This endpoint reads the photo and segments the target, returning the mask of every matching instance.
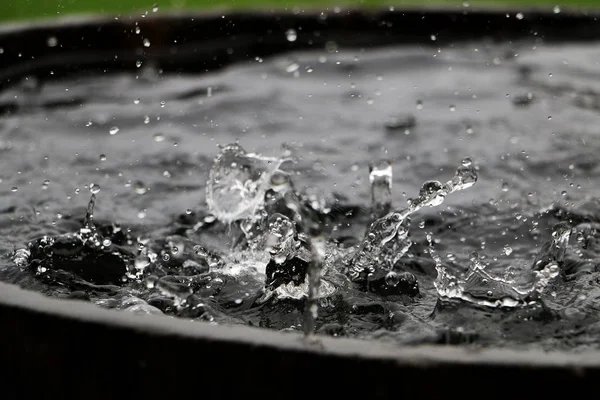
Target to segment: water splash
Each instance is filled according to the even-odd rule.
[[[457,170],[453,178],[443,185],[437,181],[429,181],[424,184],[417,199],[410,199],[408,207],[394,211],[375,221],[371,224],[363,240],[356,251],[345,263],[349,266],[348,275],[354,281],[365,281],[369,275],[379,269],[391,270],[394,265],[408,250],[412,243],[408,238],[408,229],[402,225],[407,217],[426,206],[435,206],[440,205],[448,194],[471,187],[477,180],[477,172],[470,159],[465,159]]]
[[[231,144],[222,148],[215,160],[209,174],[209,179],[207,183],[207,204],[211,212],[222,222],[229,223],[239,220],[260,218],[258,211],[264,206],[265,192],[269,189],[271,177],[278,169],[284,159],[263,157],[253,153],[246,153],[238,144]]]
[[[514,279],[508,279],[497,276],[486,270],[486,265],[482,263],[477,253],[472,253],[470,257],[471,262],[468,270],[461,276],[452,275],[444,266],[441,259],[434,248],[431,234],[427,235],[429,246],[429,252],[436,264],[437,276],[434,285],[440,297],[444,298],[459,299],[475,304],[496,308],[501,307],[515,307],[522,306],[538,299],[540,295],[552,280],[559,275],[559,266],[563,259],[569,240],[571,229],[566,223],[559,223],[553,229],[552,238],[545,244],[534,262],[532,270],[525,271]]]

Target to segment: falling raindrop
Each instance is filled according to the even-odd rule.
[[[148,38],[144,38],[143,41],[144,48],[145,47],[150,47],[151,44],[149,39]]]

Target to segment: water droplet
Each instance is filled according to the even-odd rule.
[[[102,243],[104,247],[107,247],[111,246],[112,243],[110,239],[109,238],[105,238]]]
[[[464,167],[468,167],[472,165],[472,161],[471,158],[467,157],[462,160],[462,164]]]
[[[516,16],[516,17],[518,20],[522,20],[524,17],[525,16],[521,13],[517,13]]]
[[[138,104],[140,103],[140,99],[138,98],[139,99],[134,99],[133,103],[137,105]]]
[[[187,215],[191,215],[192,213],[192,209],[188,208],[186,211],[186,213]]]
[[[50,181],[46,179],[46,180],[43,181],[42,185],[42,189],[44,190],[48,189],[50,182]]]
[[[118,133],[119,132],[119,128],[115,126],[110,128],[109,133],[110,135],[114,135]]]
[[[14,186],[16,187],[12,187],[11,191],[13,192],[17,192],[18,191],[18,187]]]
[[[90,186],[90,192],[93,194],[97,194],[101,189],[101,188],[98,184],[92,183]]]
[[[105,154],[101,154],[99,157],[100,161],[106,161],[107,158]]]
[[[568,191],[562,191],[561,194],[563,197],[566,197],[568,193],[566,192]]]
[[[456,108],[454,105],[450,105],[449,108],[450,111],[453,112],[457,109]]]
[[[548,120],[552,120],[552,116],[548,116]]]
[[[431,41],[436,41],[437,37],[436,39],[436,35],[432,34],[430,37]]]
[[[147,188],[144,183],[140,181],[136,181],[134,187],[136,193],[140,195],[142,195],[146,193],[147,192]]]
[[[140,211],[137,213],[137,217],[140,219],[144,219],[146,216],[146,212],[144,211]]]
[[[153,140],[156,142],[163,142],[165,139],[165,135],[162,133],[155,133],[153,136]]]
[[[143,62],[141,60],[137,60],[136,63],[136,67],[139,68],[142,66]]]
[[[503,248],[503,253],[508,256],[511,254],[512,254],[513,250],[510,246],[506,245]]]
[[[157,4],[154,4],[152,8],[152,12],[155,13],[159,10],[159,8]]]
[[[294,29],[290,29],[286,31],[286,37],[289,42],[293,42],[296,41],[297,37],[297,33]]]
[[[503,182],[502,185],[502,191],[507,192],[509,191],[510,187],[508,183],[507,182]]]
[[[52,48],[57,46],[58,45],[58,41],[56,37],[52,36],[51,36],[47,38],[47,46]]]
[[[560,7],[557,4],[553,9],[554,14],[559,14],[561,11]]]
[[[162,255],[162,257],[163,261],[168,262],[170,259],[170,255],[166,253]]]
[[[143,46],[146,47],[150,47],[151,44],[149,39],[148,38],[144,38],[143,41]]]
[[[421,110],[423,107],[423,102],[420,100],[418,100],[416,104],[416,106],[417,110]]]

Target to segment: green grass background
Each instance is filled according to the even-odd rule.
[[[276,9],[291,9],[295,7],[304,7],[323,8],[335,6],[348,6],[368,8],[394,5],[399,6],[440,5],[462,7],[464,0],[319,0],[298,0],[294,1],[286,0],[0,0],[0,21],[22,20],[42,17],[46,18],[76,14],[95,14],[99,13],[116,14],[126,14],[144,12],[152,12],[153,5],[157,4],[159,8],[158,12],[176,9],[193,9],[200,10],[220,8],[239,9],[261,8]],[[509,7],[513,9],[535,7],[553,9],[557,4],[561,9],[576,8],[593,8],[600,7],[600,0],[570,0],[566,1],[548,0],[467,0],[471,7]]]

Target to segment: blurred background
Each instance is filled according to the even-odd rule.
[[[160,1],[152,0],[0,0],[0,21],[21,20],[35,18],[46,18],[77,14],[94,14],[103,13],[114,14],[147,13],[186,9],[203,10],[220,8],[237,9],[287,9],[322,8],[338,6],[372,8],[376,7],[405,6],[486,7],[501,8],[547,8],[555,10],[573,8],[592,8],[600,6],[600,0],[570,0],[566,1],[548,0],[470,0],[466,1],[450,0],[298,0],[294,1],[286,0],[164,0]]]

